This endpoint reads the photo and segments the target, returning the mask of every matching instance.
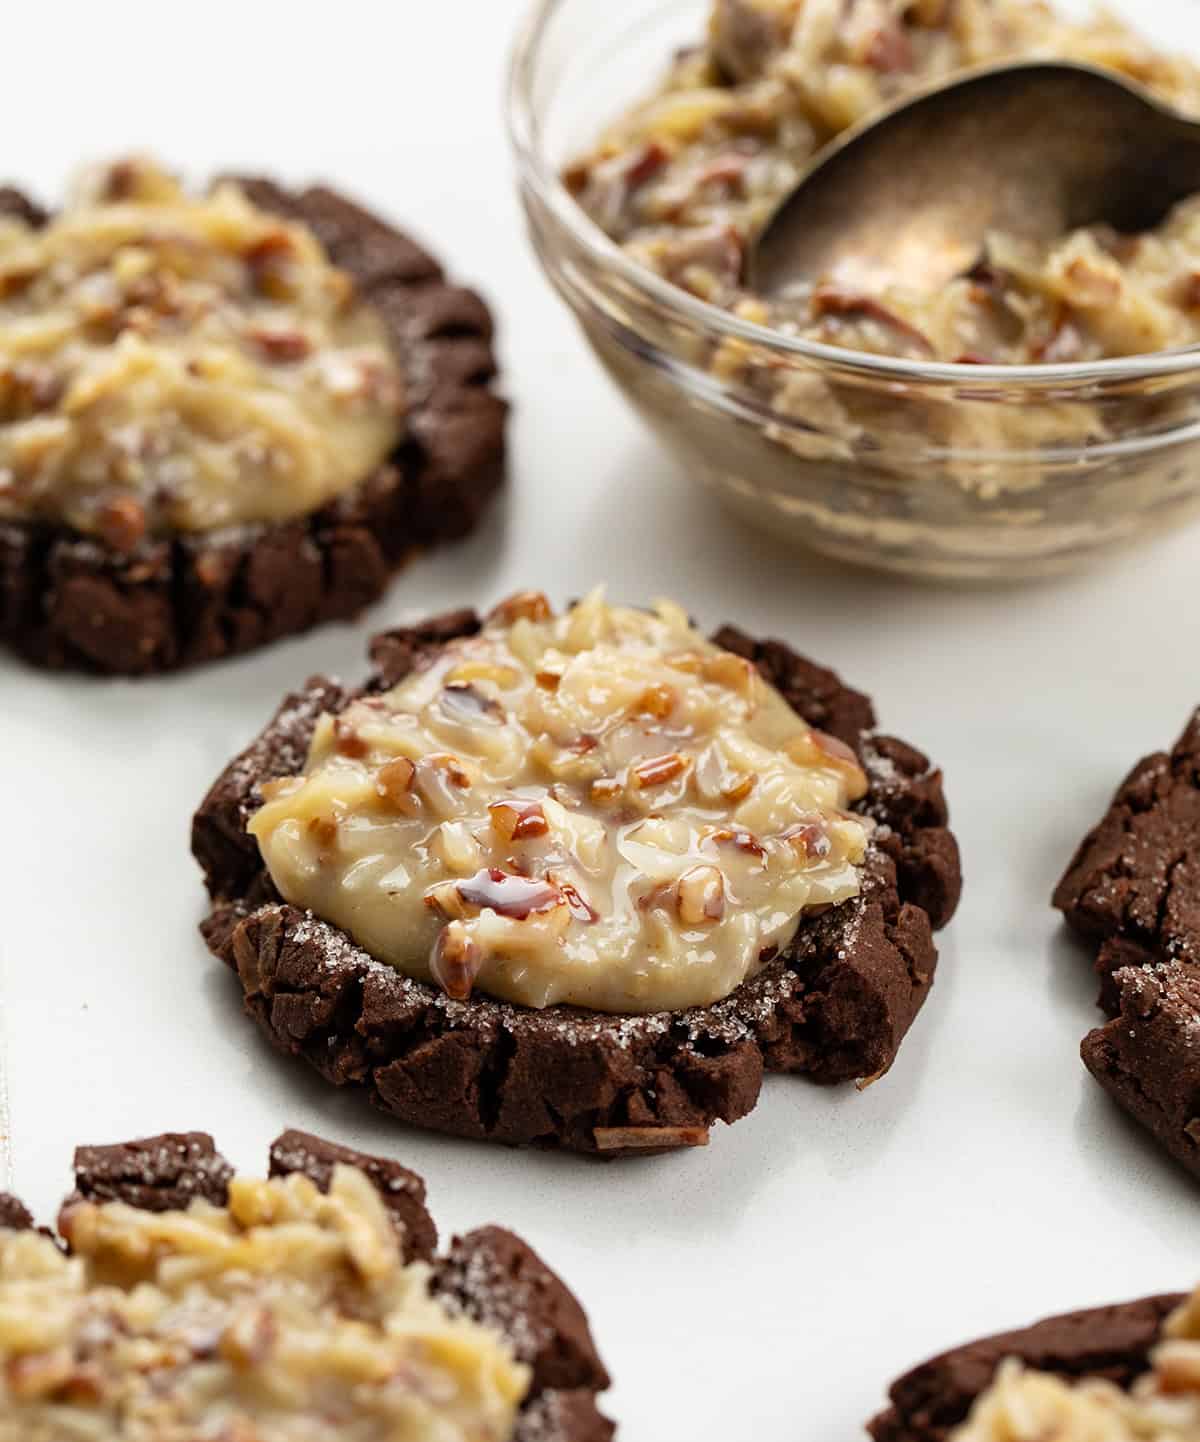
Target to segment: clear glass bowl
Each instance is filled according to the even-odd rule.
[[[591,144],[605,124],[647,91],[673,51],[702,35],[709,0],[538,0],[518,42],[512,69],[510,115],[522,198],[534,247],[551,281],[575,314],[593,348],[628,398],[690,471],[750,522],[834,557],[891,571],[947,579],[1022,578],[1054,573],[1178,524],[1200,510],[1200,354],[1179,352],[1081,365],[1018,367],[931,364],[875,357],[786,337],[702,302],[633,262],[594,225],[558,179],[561,167]]]

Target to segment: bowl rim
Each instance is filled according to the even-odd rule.
[[[591,260],[654,303],[723,338],[747,343],[830,367],[854,370],[883,381],[938,383],[977,387],[983,384],[1037,388],[1070,387],[1096,382],[1125,382],[1200,373],[1200,347],[1075,363],[1018,365],[929,362],[883,356],[802,339],[747,320],[687,292],[632,259],[592,219],[571,194],[541,143],[541,127],[533,92],[536,70],[546,36],[558,12],[572,0],[533,0],[519,24],[510,55],[505,101],[507,125],[522,188],[527,189]]]

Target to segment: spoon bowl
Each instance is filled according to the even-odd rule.
[[[1178,527],[1200,513],[1200,349],[1071,363],[980,366],[855,350],[809,339],[801,328],[758,323],[675,286],[601,232],[562,179],[562,169],[602,116],[616,115],[644,85],[646,57],[667,54],[678,44],[683,10],[703,23],[707,0],[531,0],[533,10],[514,59],[509,109],[520,192],[538,262],[627,404],[673,458],[672,473],[697,489],[693,504],[673,495],[670,531],[679,546],[704,549],[712,535],[727,536],[736,567],[736,534],[708,504],[713,496],[766,534],[780,563],[790,546],[798,584],[821,596],[826,572],[811,562],[812,552],[901,575],[948,581],[1030,580],[1101,562],[1133,543]],[[657,502],[649,483],[656,470],[648,437],[636,454],[649,468],[615,487],[600,520],[635,534]],[[1134,19],[1136,0],[1117,0],[1121,13]]]
[[[762,230],[747,259],[748,288],[768,298],[795,294],[820,281],[874,294],[894,286],[935,292],[981,260],[988,232],[999,231],[1036,243],[1048,243],[1076,228],[1105,223],[1126,234],[1152,228],[1179,201],[1200,190],[1200,125],[1162,104],[1139,85],[1102,68],[1049,61],[989,67],[912,98],[851,131],[822,152]]]

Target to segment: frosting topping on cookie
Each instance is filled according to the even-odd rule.
[[[563,1002],[606,1012],[647,1012],[710,1004],[728,995],[793,937],[802,915],[846,901],[858,893],[870,823],[846,810],[868,787],[850,748],[808,726],[747,660],[717,648],[691,627],[682,609],[664,601],[649,612],[609,605],[598,591],[559,617],[539,593],[523,593],[501,604],[476,636],[452,641],[387,694],[361,698],[318,724],[302,774],[263,785],[264,804],[249,823],[271,876],[284,898],[344,929],[373,956],[464,1000],[475,990],[535,1008]]]
[[[59,1222],[71,1255],[37,1232],[0,1231],[0,1442],[159,1442],[210,1439],[214,1442],[318,1442],[333,1435],[348,1442],[508,1442],[530,1378],[498,1333],[449,1312],[430,1294],[428,1266],[403,1263],[395,1227],[371,1181],[358,1169],[337,1164],[327,1196],[302,1174],[267,1181],[234,1179],[225,1208],[197,1199],[187,1211],[146,1212],[121,1203],[70,1202]]]
[[[1152,1355],[1150,1370],[1127,1392],[1102,1378],[1073,1382],[1025,1368],[1013,1360],[1004,1365],[992,1386],[978,1400],[968,1421],[953,1433],[951,1442],[1200,1442],[1200,1294],[1199,1290],[1167,1321],[1161,1342]]]
[[[392,451],[403,432],[404,384],[380,317],[356,293],[352,279],[332,263],[312,230],[260,209],[232,182],[195,198],[151,162],[127,160],[84,179],[67,207],[41,227],[0,214],[0,518],[67,525],[129,552],[145,537],[288,519],[313,511],[369,476]]]

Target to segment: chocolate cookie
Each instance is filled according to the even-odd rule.
[[[193,844],[214,904],[202,930],[212,951],[238,974],[248,1012],[278,1049],[304,1058],[333,1084],[361,1087],[376,1105],[409,1123],[468,1137],[615,1155],[644,1154],[704,1143],[714,1121],[735,1122],[756,1104],[764,1071],[803,1073],[823,1084],[878,1077],[888,1070],[932,983],[937,958],[931,932],[949,922],[960,896],[960,870],[939,774],[915,748],[875,733],[870,700],[779,642],[758,642],[729,627],[714,638],[720,646],[752,661],[802,718],[854,748],[869,776],[869,791],[857,808],[879,823],[866,858],[860,896],[802,924],[794,942],[721,1002],[680,1012],[616,1016],[562,1005],[537,1010],[478,997],[460,1002],[373,959],[342,931],[279,900],[246,823],[261,804],[260,784],[302,768],[317,718],[344,709],[353,694],[320,677],[286,700],[263,734],[219,777],[194,818]],[[454,638],[477,634],[482,620],[469,610],[376,637],[367,695],[392,687]]]
[[[1002,1362],[1013,1357],[1032,1369],[1072,1379],[1102,1377],[1126,1389],[1147,1368],[1149,1355],[1169,1314],[1185,1300],[1180,1294],[1064,1314],[1024,1329],[982,1339],[951,1350],[920,1365],[894,1383],[889,1392],[891,1406],[868,1423],[868,1430],[876,1442],[944,1442],[966,1417],[977,1398],[989,1387]]]
[[[61,524],[0,519],[0,638],[37,665],[143,676],[236,654],[328,621],[351,619],[383,592],[396,569],[418,549],[461,538],[473,529],[504,476],[505,405],[491,388],[496,372],[490,312],[477,294],[448,283],[438,263],[410,238],[331,189],[320,186],[293,193],[265,179],[241,181],[245,194],[261,209],[308,226],[380,318],[405,380],[406,431],[386,464],[328,504],[296,519],[146,539],[121,547]],[[38,226],[47,215],[16,191],[0,189],[0,210]]]
[[[1200,1062],[1195,1041],[1200,1034],[1200,715],[1196,713],[1172,753],[1157,753],[1140,762],[1122,785],[1104,818],[1082,843],[1053,897],[1071,927],[1098,947],[1096,967],[1101,982],[1100,1005],[1111,1021],[1084,1038],[1083,1059],[1098,1082],[1178,1160],[1200,1177]]]
[[[416,1175],[389,1159],[368,1156],[297,1131],[286,1131],[270,1148],[270,1177],[301,1173],[327,1193],[336,1163],[359,1168],[374,1185],[394,1220],[403,1244],[404,1260],[428,1263],[432,1269],[432,1291],[449,1311],[493,1328],[507,1338],[518,1361],[530,1367],[531,1380],[513,1442],[608,1442],[615,1428],[596,1408],[597,1394],[609,1387],[609,1376],[597,1352],[582,1308],[564,1284],[521,1239],[506,1231],[488,1226],[453,1240],[447,1252],[438,1255],[436,1227],[425,1206],[424,1185]],[[72,1206],[79,1201],[122,1202],[143,1211],[162,1212],[184,1209],[197,1197],[224,1207],[233,1172],[206,1134],[171,1134],[113,1146],[78,1148],[75,1159],[76,1191],[63,1207],[62,1227],[69,1239]],[[13,1231],[32,1228],[32,1217],[16,1199],[0,1195],[0,1224]]]

